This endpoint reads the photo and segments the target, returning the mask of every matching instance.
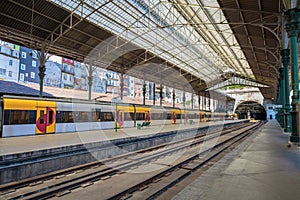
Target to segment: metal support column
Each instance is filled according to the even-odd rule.
[[[203,110],[207,111],[206,110],[206,96],[205,93],[202,97],[202,101],[203,99],[202,104]]]
[[[200,105],[200,95],[198,95],[198,104],[199,110],[201,110]]]
[[[122,68],[120,78],[120,99],[123,100],[123,96],[124,84],[124,78],[123,65]]]
[[[92,87],[93,81],[93,69],[92,65],[87,65],[88,69],[88,88],[89,86],[88,91],[88,99],[91,100]]]
[[[283,108],[285,104],[284,101],[285,100],[284,95],[285,91],[284,93],[284,74],[283,76],[284,71],[282,67],[280,67],[279,70],[279,76],[280,74],[279,83],[279,105],[281,105],[281,108],[279,108],[279,124],[280,124],[283,129],[284,127],[284,117]]]
[[[194,93],[192,93],[191,97],[192,95],[191,100],[191,109],[194,109]]]
[[[143,89],[142,87],[143,93],[143,105],[145,105],[146,95],[146,84],[144,79],[143,82]]]
[[[290,105],[290,96],[289,77],[289,67],[288,69],[290,59],[289,54],[290,56],[290,50],[288,49],[284,49],[282,50],[281,51],[281,58],[284,69],[284,85],[285,91],[284,96],[285,100],[284,111],[284,116],[285,120],[284,129],[285,132],[291,132],[291,124]]]
[[[186,102],[185,90],[184,92],[183,90],[183,108],[185,108]]]
[[[209,96],[208,98],[208,103],[209,111],[211,111],[211,100]]]
[[[173,104],[173,108],[175,108],[176,95],[175,94],[175,89],[173,87],[173,93],[172,98],[173,96],[173,103],[172,101]]]
[[[162,99],[163,97],[162,92],[163,94],[162,88],[163,90],[162,84],[160,84],[160,106],[162,106]]]
[[[155,91],[155,83],[153,83],[153,105],[155,105],[156,96]]]
[[[87,70],[88,74],[88,80],[89,92],[89,96],[88,97],[90,101],[92,98],[92,94],[93,78],[93,73],[95,69],[91,64],[86,63],[85,66]]]
[[[292,8],[294,9],[290,9],[283,14],[286,18],[286,22],[285,27],[288,34],[288,38],[290,38],[291,50],[291,65],[292,85],[293,93],[292,100],[292,104],[291,102],[292,108],[291,112],[292,120],[292,132],[290,137],[290,141],[294,143],[299,143],[299,139],[297,123],[297,103],[299,100],[299,88],[298,67],[298,46],[297,39],[299,31],[300,25],[299,21],[300,17],[300,9],[296,8]]]

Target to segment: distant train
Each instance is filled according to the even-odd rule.
[[[138,105],[119,103],[112,103],[93,101],[72,100],[58,99],[51,99],[11,96],[4,96],[1,100],[0,113],[0,129],[1,137],[22,136],[51,133],[58,133],[82,131],[119,128],[134,127],[139,123],[146,121],[150,121],[151,125],[172,124],[187,124],[192,121],[197,122],[205,122],[211,120],[221,120],[230,117],[224,113],[214,113],[196,110],[189,110],[177,108]]]

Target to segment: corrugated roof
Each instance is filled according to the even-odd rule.
[[[38,97],[39,95],[39,90],[37,90],[27,86],[13,82],[6,81],[0,80],[0,92],[1,96],[4,95],[18,95],[29,96],[33,96]],[[48,93],[44,92],[43,91],[43,96],[46,97],[52,97],[54,96]]]

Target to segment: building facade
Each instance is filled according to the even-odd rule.
[[[37,54],[37,52],[25,47],[21,46],[20,49],[20,57],[19,68],[19,81],[27,83],[39,83],[39,67],[40,63]]]
[[[64,88],[73,89],[74,87],[74,60],[69,59],[65,58],[62,58],[62,69],[61,78],[62,76],[61,83],[61,87]]]
[[[45,86],[60,87],[61,85],[62,66],[60,63],[54,62],[50,60],[45,63],[46,69],[44,80],[44,84]]]
[[[74,74],[74,89],[78,90],[82,90],[87,91],[88,89],[88,75],[87,70],[85,65],[79,62],[75,61],[74,63],[75,67]]]

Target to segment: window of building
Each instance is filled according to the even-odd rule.
[[[64,80],[67,80],[67,74],[64,74]]]
[[[26,70],[26,65],[25,64],[21,64],[21,70]]]
[[[34,79],[35,77],[35,73],[33,72],[32,71],[30,77]]]
[[[38,59],[37,54],[35,51],[32,51],[32,58]]]
[[[32,66],[35,67],[36,67],[36,61],[32,60]]]
[[[13,64],[13,60],[9,60],[9,66],[12,66]]]
[[[13,55],[11,56],[15,56],[13,57],[19,58],[19,53],[17,51],[13,51]]]
[[[22,52],[21,55],[22,58],[26,59],[26,52]]]
[[[8,74],[9,77],[12,77],[12,71],[9,71]]]
[[[68,65],[64,64],[63,66],[63,70],[66,72],[68,72]]]
[[[70,68],[70,73],[74,73],[74,69],[71,65]]]
[[[24,74],[22,73],[20,73],[20,79],[19,77],[20,81],[24,81]]]
[[[0,75],[5,75],[6,73],[6,69],[4,69],[0,68]]]

